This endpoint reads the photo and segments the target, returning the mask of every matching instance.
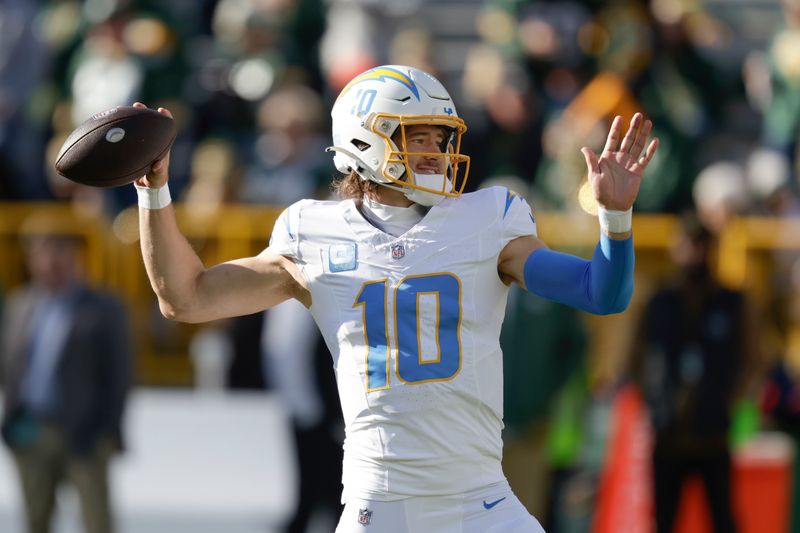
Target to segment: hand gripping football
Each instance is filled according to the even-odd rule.
[[[112,187],[127,184],[146,174],[154,162],[166,156],[176,136],[175,124],[172,118],[153,109],[121,106],[96,114],[75,129],[64,142],[56,159],[55,168],[59,174],[75,182],[96,187]]]

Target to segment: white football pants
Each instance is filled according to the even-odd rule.
[[[335,533],[544,533],[544,529],[512,492],[508,483],[504,482],[463,494],[440,497],[415,497],[394,501],[377,501],[348,497]]]

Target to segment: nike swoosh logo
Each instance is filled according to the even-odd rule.
[[[505,497],[504,497],[492,502],[487,503],[484,499],[483,504],[484,508],[488,510],[491,509],[501,502],[507,498]]]

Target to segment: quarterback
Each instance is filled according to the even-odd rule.
[[[535,218],[527,202],[510,190],[498,187],[462,194],[469,171],[469,157],[460,153],[461,139],[467,128],[445,88],[433,76],[412,67],[391,65],[374,68],[354,78],[343,90],[332,108],[333,161],[343,177],[335,183],[342,201],[300,201],[288,207],[278,218],[268,247],[258,255],[206,268],[178,230],[167,187],[168,157],[155,163],[149,173],[138,180],[142,255],[163,315],[174,320],[197,322],[254,313],[294,297],[310,310],[331,351],[345,423],[343,494],[344,509],[336,532],[434,533],[539,532],[543,529],[513,494],[502,471],[502,358],[499,337],[509,285],[513,282],[542,296],[598,314],[623,312],[632,296],[634,259],[630,215],[644,171],[658,147],[656,138],[646,144],[653,125],[637,113],[622,136],[622,117],[614,118],[602,154],[583,148],[593,192],[600,207],[600,238],[591,261],[549,250],[538,237]]]

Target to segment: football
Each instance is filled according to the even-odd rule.
[[[176,131],[174,119],[153,109],[119,106],[96,114],[80,125],[67,137],[56,158],[55,169],[61,175],[75,182],[96,187],[113,187],[127,184],[144,175],[155,161],[165,156],[175,139]]]

